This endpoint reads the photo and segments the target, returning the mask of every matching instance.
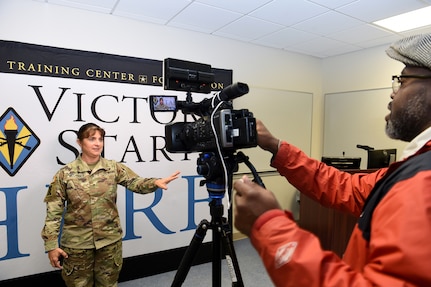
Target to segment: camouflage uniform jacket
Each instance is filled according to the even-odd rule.
[[[157,178],[143,178],[124,165],[113,160],[101,158],[92,171],[79,155],[77,159],[60,169],[55,175],[50,185],[45,198],[47,209],[46,219],[41,234],[44,241],[46,251],[52,250],[58,247],[58,238],[60,231],[61,221],[64,213],[64,224],[62,228],[61,245],[71,248],[86,249],[94,248],[98,249],[120,240],[122,236],[122,230],[118,210],[116,205],[117,193],[117,183],[132,191],[139,193],[149,193],[158,189],[154,182]]]

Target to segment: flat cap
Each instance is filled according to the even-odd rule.
[[[405,64],[411,66],[423,67],[431,69],[431,34],[421,34],[404,38],[392,44],[386,51],[388,56]]]

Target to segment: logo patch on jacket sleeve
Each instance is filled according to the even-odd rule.
[[[290,242],[286,244],[279,247],[276,253],[275,258],[275,268],[277,268],[277,269],[281,267],[290,261],[295,251],[297,246],[297,242]]]

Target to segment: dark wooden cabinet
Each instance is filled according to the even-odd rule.
[[[300,205],[300,212],[299,225],[303,228],[315,234],[320,240],[323,249],[327,250],[331,250],[341,257],[346,247],[354,226],[358,219],[351,215],[345,214],[335,210],[321,206],[320,204],[309,198],[301,194]]]
[[[324,207],[315,201],[301,194],[300,199],[300,208],[299,225],[303,228],[315,234],[320,239],[323,250],[331,250],[341,257],[342,257],[353,229],[357,221],[357,218],[349,214],[345,214],[336,210]],[[376,170],[345,170],[351,173],[364,172],[368,173]]]

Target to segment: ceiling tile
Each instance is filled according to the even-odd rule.
[[[393,42],[402,37],[419,33],[431,33],[431,26],[401,33],[392,32],[373,25],[373,21],[431,5],[431,0],[251,0],[150,0],[32,0],[38,2],[42,2],[113,15],[183,29],[191,30],[260,45],[323,58],[351,52],[360,49],[373,47]]]
[[[326,52],[336,49],[341,49],[339,48],[345,46],[348,44],[324,37],[318,37],[309,41],[290,47],[289,46],[289,50],[303,51],[300,53],[312,55],[318,57],[323,57],[333,56],[328,54],[330,52]]]
[[[323,51],[335,48],[342,45],[346,44],[333,39],[331,39],[324,37],[316,37],[318,38],[313,38],[312,40],[296,45],[292,46],[297,48],[299,47],[303,48],[309,51],[317,51],[321,50]]]
[[[168,25],[170,26],[198,31],[200,32],[211,33],[227,25],[242,16],[242,14],[219,8],[200,3],[194,2],[179,13],[175,18],[170,21]],[[217,18],[212,16],[217,15]]]
[[[356,45],[361,47],[364,48],[370,48],[378,46],[386,45],[386,46],[402,38],[401,36],[397,35],[392,35],[388,36],[375,39],[368,41],[362,41],[356,44]]]
[[[393,34],[378,27],[368,24],[363,25],[359,26],[348,29],[335,33],[329,35],[327,36],[331,38],[345,43],[357,44],[361,42],[365,42],[375,40],[375,39],[387,37],[393,35]]]
[[[396,15],[402,13],[408,12],[417,9],[430,6],[419,0],[380,0],[376,1],[364,0],[359,0],[349,4],[341,7],[336,10],[350,16],[366,22],[372,22]]]
[[[248,16],[245,16],[232,23],[213,33],[215,35],[242,40],[243,41],[251,41],[264,36],[265,35],[282,29],[283,26]]]
[[[362,25],[365,23],[355,19],[333,11],[330,11],[325,13],[304,21],[292,26],[294,28],[300,30],[318,34],[323,35],[327,35],[338,31],[347,29],[353,27]]]
[[[195,1],[197,2],[228,10],[244,14],[247,14],[262,6],[267,3],[271,2],[273,0],[263,0],[243,1],[221,0],[199,0]]]
[[[117,1],[115,0],[105,0],[107,1],[101,0],[47,0],[47,2],[51,4],[55,4],[76,8],[82,9],[90,11],[106,13],[110,13],[115,6],[115,5]]]
[[[356,51],[363,49],[363,48],[358,46],[347,44],[338,44],[335,46],[333,46],[325,50],[323,50],[320,52],[321,56],[328,57],[344,54]]]
[[[118,3],[114,12],[113,11],[113,15],[126,17],[130,18],[144,21],[159,24],[165,24],[181,11],[191,4],[191,0],[165,0],[161,1],[139,0],[140,1],[132,0],[118,0]]]
[[[309,1],[319,5],[321,5],[328,8],[333,9],[349,4],[353,2],[355,2],[358,0],[309,0]]]
[[[408,31],[407,31],[400,33],[399,34],[403,36],[408,36],[418,34],[431,33],[431,26],[427,26],[425,27],[424,27]]]
[[[279,0],[275,0],[250,13],[250,17],[251,16],[276,23],[283,25],[290,26],[323,13],[324,13],[330,10],[323,7],[304,0],[295,0],[295,4],[293,6],[291,1]]]
[[[286,28],[252,41],[254,43],[267,46],[278,48],[285,48],[296,45],[303,42],[309,41],[319,36],[318,35],[291,28]]]

